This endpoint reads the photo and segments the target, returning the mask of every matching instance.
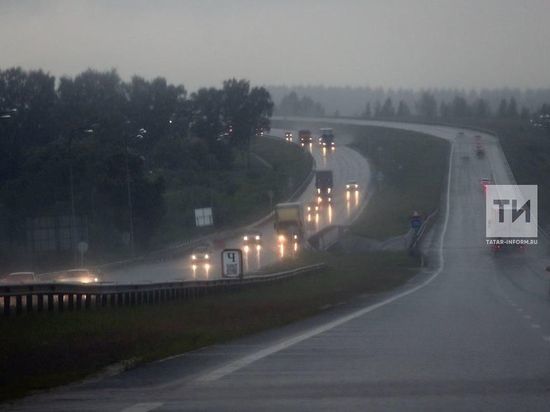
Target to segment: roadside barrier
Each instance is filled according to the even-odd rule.
[[[194,299],[204,296],[280,281],[304,274],[320,272],[326,268],[325,262],[270,274],[247,276],[239,279],[222,279],[198,281],[179,281],[152,283],[130,284],[101,283],[97,284],[80,284],[46,283],[0,285],[0,309],[3,316],[20,315],[25,313],[42,312],[61,313],[65,311],[89,310],[93,308],[132,306],[148,304],[158,304],[162,302]]]

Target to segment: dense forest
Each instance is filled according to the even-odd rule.
[[[24,71],[18,67],[0,71],[0,256],[9,260],[32,249],[36,252],[53,249],[71,251],[77,243],[84,240],[101,246],[106,250],[123,246],[132,252],[146,249],[164,213],[163,195],[167,182],[176,183],[182,187],[189,185],[205,185],[206,170],[232,170],[236,155],[246,158],[251,138],[259,129],[268,127],[273,105],[266,88],[251,86],[248,81],[232,79],[225,81],[221,88],[203,88],[189,95],[184,86],[170,84],[163,78],[148,80],[137,76],[124,82],[115,71],[100,72],[88,70],[74,77],[57,78],[42,71]],[[62,236],[52,236],[52,230],[63,231]],[[58,245],[43,244],[55,238]],[[50,224],[54,217],[57,224]]]

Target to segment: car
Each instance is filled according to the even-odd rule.
[[[265,132],[264,128],[260,128],[262,127],[256,129],[256,136],[260,137],[264,136]]]
[[[11,284],[19,284],[34,283],[38,281],[37,275],[33,272],[13,272],[7,274],[0,277],[0,283]]]
[[[510,244],[506,242],[504,238],[496,238],[492,240],[490,245],[491,251],[494,255],[506,253],[513,253],[517,252],[521,253],[525,251],[526,247],[524,244]]]
[[[359,186],[357,182],[355,181],[349,181],[346,185],[346,191],[349,192],[355,192],[359,190]]]
[[[481,178],[480,180],[480,184],[483,191],[484,192],[486,192],[489,185],[493,185],[494,183],[492,179],[488,178]]]
[[[68,270],[44,273],[38,275],[39,280],[44,282],[69,283],[78,283],[85,284],[100,283],[100,275],[92,270],[84,268],[77,268]]]
[[[210,251],[208,246],[204,245],[195,248],[191,256],[191,265],[194,271],[199,267],[203,267],[207,269],[211,268],[210,267]]]
[[[292,142],[293,140],[293,136],[292,132],[288,131],[286,132],[285,133],[285,140],[288,142]]]
[[[309,214],[314,214],[319,213],[320,209],[320,205],[314,202],[310,202],[306,207],[306,212]]]
[[[259,232],[250,232],[243,235],[243,239],[244,247],[245,252],[249,252],[250,248],[255,248],[256,250],[260,250],[262,246],[262,234]]]

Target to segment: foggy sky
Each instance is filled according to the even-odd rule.
[[[426,88],[431,87],[488,88],[507,86],[525,88],[550,86],[550,0],[404,0],[272,1],[234,0],[230,1],[122,0],[103,1],[55,0],[0,0],[0,67],[42,68],[56,75],[73,75],[89,67],[103,70],[115,67],[124,79],[136,73],[148,78],[162,76],[191,90],[201,86],[216,86],[228,77],[247,78],[256,84],[311,84]]]

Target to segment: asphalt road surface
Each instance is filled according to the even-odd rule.
[[[231,410],[237,411],[304,410],[348,411],[405,410],[546,411],[550,410],[550,310],[547,281],[543,269],[548,262],[545,241],[523,253],[510,253],[494,256],[484,242],[484,196],[478,179],[492,175],[497,183],[510,183],[510,175],[500,148],[492,136],[480,134],[488,156],[479,160],[474,153],[474,133],[467,132],[459,139],[455,128],[399,124],[400,129],[409,127],[453,141],[448,192],[438,224],[426,239],[425,248],[432,268],[421,273],[399,289],[383,295],[361,296],[349,303],[326,311],[317,316],[279,329],[150,364],[113,377],[67,387],[32,397],[12,406],[19,410],[80,410],[128,411]]]
[[[194,271],[192,267],[191,254],[175,259],[127,266],[120,269],[105,272],[103,277],[105,281],[120,283],[153,282],[179,280],[200,280],[215,279],[221,277],[221,251],[225,248],[238,248],[244,250],[243,235],[250,232],[259,232],[262,236],[261,250],[257,251],[252,244],[249,252],[244,254],[244,264],[246,272],[254,272],[264,266],[274,263],[282,257],[288,257],[294,252],[287,246],[282,252],[277,243],[277,238],[273,226],[273,219],[269,219],[252,228],[239,231],[237,237],[227,239],[223,237],[210,243],[210,266],[199,265]],[[349,141],[346,136],[342,137],[336,136],[336,150],[330,151],[322,150],[316,142],[304,148],[313,155],[317,169],[329,169],[333,171],[333,201],[331,207],[323,207],[317,215],[313,214],[308,217],[304,210],[307,234],[309,236],[329,225],[342,225],[350,222],[356,214],[365,199],[365,191],[370,179],[370,172],[367,160],[357,152],[345,146]],[[301,203],[304,207],[315,198],[315,179],[296,201]],[[360,190],[349,199],[346,195],[345,184],[353,179],[360,184]],[[269,133],[276,138],[284,138],[284,129],[274,129]],[[297,132],[294,131],[294,145],[297,141]]]

